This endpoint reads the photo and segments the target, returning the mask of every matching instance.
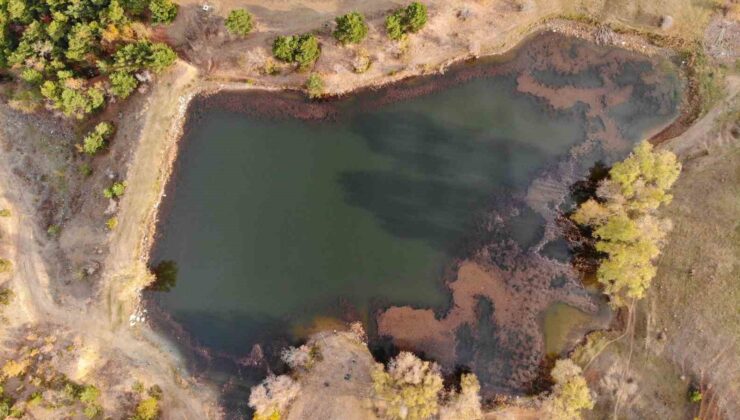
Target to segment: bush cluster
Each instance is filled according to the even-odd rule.
[[[351,12],[339,17],[335,19],[337,26],[332,35],[340,42],[344,44],[361,42],[366,36],[368,31],[368,27],[362,14],[355,12]]]
[[[419,31],[426,23],[428,19],[426,5],[418,2],[414,2],[405,8],[398,9],[386,18],[386,30],[389,37],[394,40],[398,40],[408,33],[414,33]]]
[[[85,136],[83,140],[82,151],[89,155],[94,155],[105,146],[107,139],[114,133],[114,124],[107,122],[101,122],[95,126],[92,132]]]
[[[115,199],[121,197],[125,192],[126,184],[122,182],[115,182],[109,187],[103,190],[104,197],[111,199]]]
[[[26,83],[28,90],[36,93],[35,97],[47,100],[51,108],[60,110],[66,115],[80,118],[104,106],[108,94],[124,98],[134,90],[138,83],[133,74],[144,69],[159,71],[171,64],[176,56],[166,44],[154,44],[146,40],[136,26],[136,22],[149,8],[152,23],[165,23],[171,21],[177,13],[177,6],[169,0],[81,0],[69,1],[47,0],[0,0],[0,71],[4,70]]]
[[[316,36],[309,34],[304,34],[299,36],[278,36],[273,43],[273,55],[278,59],[285,62],[290,62],[298,64],[299,68],[303,70],[307,69],[312,66],[319,57],[320,53],[320,45]]]

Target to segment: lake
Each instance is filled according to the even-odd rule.
[[[258,343],[269,354],[322,325],[331,327],[333,320],[361,320],[372,333],[375,311],[398,304],[433,309],[443,315],[452,301],[445,284],[453,278],[457,264],[473,255],[487,238],[482,233],[493,208],[522,200],[536,179],[557,170],[564,161],[576,162],[561,182],[584,176],[593,162],[620,159],[647,133],[666,125],[677,115],[682,83],[671,63],[559,36],[548,35],[535,38],[507,56],[458,65],[441,76],[425,77],[349,97],[313,103],[292,92],[262,92],[224,93],[194,100],[159,222],[151,262],[172,261],[177,265],[177,284],[168,292],[149,292],[149,298],[178,328],[180,341],[236,361],[244,360]],[[523,211],[508,233],[523,251],[534,247],[541,240],[549,216],[534,205],[517,204]],[[567,264],[567,245],[542,249]],[[249,363],[239,363],[237,377],[249,382]]]

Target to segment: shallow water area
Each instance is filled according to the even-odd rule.
[[[648,131],[663,127],[676,116],[681,84],[669,67],[631,53],[546,34],[524,45],[504,63],[499,58],[453,67],[445,76],[426,77],[331,102],[309,103],[291,92],[222,93],[211,98],[198,98],[193,105],[159,224],[151,265],[172,260],[177,267],[177,284],[167,293],[153,292],[148,297],[161,310],[160,326],[184,344],[183,349],[209,355],[198,362],[210,378],[237,389],[246,401],[246,387],[263,374],[266,363],[274,365],[279,348],[296,340],[292,332],[309,331],[312,324],[331,326],[329,319],[362,320],[372,333],[376,310],[409,304],[413,308],[433,308],[440,317],[453,309],[448,284],[454,284],[459,267],[469,261],[499,269],[512,298],[532,297],[532,319],[522,318],[522,331],[539,336],[537,317],[554,300],[592,311],[596,308],[569,268],[567,244],[562,244],[554,224],[556,209],[565,207],[570,183],[586,173],[596,160],[615,161]],[[472,311],[476,320],[460,315],[456,328],[467,325],[468,334],[448,351],[442,338],[438,349],[420,349],[431,355],[438,350],[447,369],[461,364],[474,368],[485,360],[512,357],[502,337],[515,323],[504,325],[497,316],[505,309],[482,299]],[[517,363],[500,374],[525,378],[514,381],[480,374],[486,388],[517,391],[527,375],[515,375]],[[519,285],[519,277],[506,275],[510,269],[536,263],[542,283]],[[541,338],[532,340],[535,353],[526,356],[533,361],[545,348]],[[492,356],[481,350],[486,342],[503,351]],[[384,332],[393,337],[404,336],[403,325]],[[434,333],[434,325],[406,325]],[[554,193],[537,190],[548,179]]]

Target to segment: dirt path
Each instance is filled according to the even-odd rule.
[[[60,366],[73,380],[86,380],[106,390],[121,391],[135,379],[162,387],[165,395],[163,406],[169,419],[217,418],[216,397],[212,390],[187,382],[178,353],[144,324],[130,328],[127,320],[137,304],[141,281],[146,279],[146,248],[140,240],[149,237],[146,231],[152,224],[156,208],[151,206],[159,200],[168,165],[161,165],[161,171],[154,171],[140,161],[155,156],[163,161],[174,156],[174,142],[177,138],[180,118],[188,101],[186,85],[192,81],[197,73],[193,68],[181,62],[149,96],[146,109],[142,110],[145,119],[141,141],[135,151],[128,181],[149,188],[132,188],[131,198],[124,201],[118,214],[122,226],[110,240],[111,252],[107,258],[97,298],[81,300],[66,296],[54,296],[48,269],[48,236],[38,227],[44,225],[35,217],[38,197],[30,191],[19,187],[23,181],[10,169],[16,167],[12,153],[0,153],[0,207],[11,210],[11,217],[0,219],[3,257],[13,261],[13,271],[6,285],[16,294],[13,303],[2,312],[9,322],[3,324],[0,330],[7,337],[13,327],[26,324],[51,323],[59,331],[65,331],[81,340],[85,350],[75,366]],[[5,114],[4,121],[12,121],[12,114],[0,107],[0,115]],[[108,401],[112,410],[116,410],[116,401]]]

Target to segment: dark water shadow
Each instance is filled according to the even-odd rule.
[[[354,119],[350,125],[354,133],[363,138],[373,152],[390,159],[390,168],[382,171],[344,171],[337,179],[349,204],[369,210],[389,233],[401,238],[421,239],[436,249],[454,255],[464,237],[471,234],[491,201],[524,184],[520,179],[515,179],[517,157],[525,155],[531,160],[540,162],[550,158],[538,148],[437,121],[426,115],[399,115],[391,113],[382,113]],[[528,179],[540,168],[534,165]],[[414,127],[410,133],[408,127]]]

